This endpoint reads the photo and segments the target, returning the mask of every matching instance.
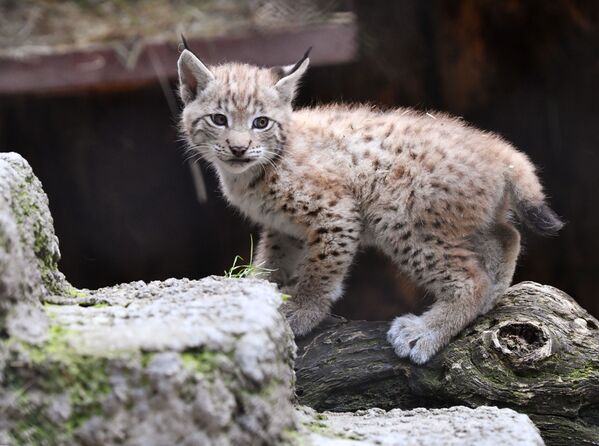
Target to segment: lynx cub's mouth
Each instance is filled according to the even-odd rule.
[[[234,165],[243,165],[251,162],[255,160],[248,158],[238,159],[240,158],[235,158],[233,159],[226,160],[226,162],[231,164]]]
[[[257,159],[249,157],[244,158],[238,158],[220,159],[223,168],[231,174],[238,175],[243,173],[252,168],[256,163]]]

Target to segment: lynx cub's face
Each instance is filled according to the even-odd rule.
[[[212,163],[221,171],[238,175],[257,166],[271,164],[280,154],[285,137],[284,129],[291,116],[291,103],[299,80],[309,63],[307,55],[296,65],[274,69],[268,69],[238,64],[229,64],[208,68],[190,51],[184,50],[179,59],[180,95],[185,105],[182,116],[182,128],[192,149],[198,151],[204,159]]]

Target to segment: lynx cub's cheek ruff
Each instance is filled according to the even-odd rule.
[[[320,322],[343,291],[343,280],[360,246],[375,246],[388,255],[402,271],[436,296],[435,304],[420,316],[410,314],[394,319],[387,336],[399,357],[410,357],[415,363],[425,363],[478,315],[488,312],[511,282],[520,248],[520,234],[509,219],[512,213],[537,233],[554,234],[564,225],[546,204],[541,185],[528,158],[498,136],[472,128],[458,120],[441,114],[434,117],[408,109],[375,112],[371,107],[338,105],[292,110],[295,91],[309,63],[308,54],[296,64],[272,69],[234,63],[207,67],[187,48],[179,58],[180,95],[185,105],[180,123],[191,152],[211,163],[219,177],[222,191],[230,203],[264,228],[257,251],[256,261],[272,271],[269,278],[293,297],[284,304],[284,310],[295,335],[305,335]]]

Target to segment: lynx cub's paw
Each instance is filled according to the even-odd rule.
[[[413,314],[408,314],[397,318],[392,323],[387,335],[387,339],[392,345],[397,355],[402,358],[408,357],[414,362],[418,364],[423,364],[429,361],[438,351],[440,347],[439,337],[435,331],[430,329],[421,317]]]
[[[287,319],[287,320],[295,336],[302,336],[307,334],[319,324],[324,318],[326,314],[317,308],[310,306],[300,306],[295,303],[292,298],[281,305],[281,310]]]

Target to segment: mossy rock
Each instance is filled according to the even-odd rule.
[[[45,335],[45,330],[38,327],[45,327],[44,317],[41,308],[41,299],[51,294],[64,292],[69,286],[64,277],[58,270],[60,255],[57,238],[54,232],[53,222],[48,206],[48,200],[39,181],[35,176],[27,162],[20,155],[13,153],[1,153],[0,159],[0,333],[32,340],[41,340]],[[37,323],[30,323],[35,319]]]
[[[282,299],[275,287],[263,281],[226,279],[213,277],[197,281],[183,279],[148,283],[139,282],[93,291],[87,290],[49,298],[43,308],[50,322],[44,342],[32,343],[12,337],[7,341],[2,383],[6,403],[3,408],[6,439],[18,444],[252,444],[265,439],[270,444],[282,441],[284,432],[294,429],[295,419],[291,401],[294,375],[292,370],[294,347],[289,329],[278,309]]]
[[[209,278],[198,281],[168,279],[163,282],[138,282],[97,290],[79,290],[70,285],[58,269],[60,254],[46,195],[27,162],[16,153],[0,154],[0,336],[4,339],[0,346],[0,444],[252,444],[281,441],[283,432],[295,428],[292,403],[294,346],[291,332],[278,310],[282,297],[274,286],[264,281]]]

